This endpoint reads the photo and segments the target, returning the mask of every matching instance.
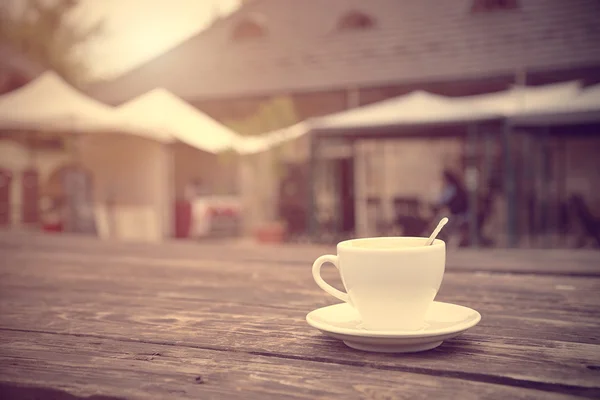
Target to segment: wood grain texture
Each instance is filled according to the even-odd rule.
[[[185,354],[196,352],[237,373],[245,360],[259,358],[261,365],[270,365],[259,382],[239,378],[262,398],[288,394],[313,398],[347,395],[351,397],[400,398],[402,391],[390,390],[390,381],[407,374],[424,380],[401,381],[402,390],[415,397],[420,386],[427,394],[441,378],[460,383],[456,389],[462,399],[474,393],[469,385],[487,385],[482,391],[492,397],[496,387],[517,392],[498,392],[498,397],[532,397],[553,392],[600,398],[600,279],[588,273],[570,276],[564,269],[569,263],[558,257],[561,268],[539,274],[507,273],[500,268],[469,267],[460,273],[448,267],[438,299],[473,307],[483,314],[483,322],[465,334],[430,352],[401,356],[363,353],[349,348],[309,327],[304,320],[307,311],[336,302],[316,286],[310,272],[310,262],[298,262],[300,255],[290,253],[277,262],[277,251],[258,249],[256,259],[236,259],[236,253],[221,246],[154,245],[149,247],[99,242],[92,240],[36,237],[30,242],[0,234],[0,340],[0,371],[2,377],[10,364],[17,371],[2,381],[12,384],[1,389],[14,390],[13,385],[31,385],[38,377],[43,389],[67,389],[81,396],[95,394],[130,397],[152,396],[151,390],[128,386],[127,381],[137,382],[146,374],[158,383],[156,397],[161,397],[180,380],[170,375],[187,364]],[[161,371],[145,372],[105,359],[101,368],[85,368],[90,344],[101,340],[126,351],[148,353],[159,347],[178,352],[183,359]],[[315,383],[324,369],[342,371],[332,382],[352,381],[370,388],[371,375],[376,383],[371,392],[323,388]],[[299,383],[279,390],[277,385],[289,363],[296,365]],[[505,254],[492,259],[499,265],[517,265],[528,257]],[[204,398],[221,398],[240,395],[226,384],[224,391],[202,392]],[[334,267],[324,269],[324,277],[337,287],[342,285]],[[111,389],[110,380],[122,372],[126,378]],[[47,371],[64,368],[62,381]],[[190,394],[179,394],[174,397],[193,397],[199,394],[190,389]],[[82,371],[74,381],[68,376],[73,370]],[[59,353],[70,354],[67,363],[55,355]],[[88,386],[80,384],[87,374],[91,377]],[[592,269],[584,256],[578,261]],[[486,257],[469,260],[477,264]],[[95,361],[104,357],[93,352]]]
[[[186,296],[193,299],[231,301],[250,304],[278,305],[309,310],[318,305],[332,304],[336,301],[320,290],[313,281],[309,266],[301,268],[293,265],[282,264],[277,266],[254,262],[168,260],[156,259],[139,256],[133,257],[68,254],[51,254],[31,252],[4,255],[3,260],[6,266],[0,270],[5,275],[2,284],[7,285],[13,282],[18,286],[39,281],[68,290],[76,290],[117,293],[125,295],[135,296],[143,292],[165,296]],[[539,319],[550,315],[567,322],[597,322],[600,311],[600,280],[553,276],[524,276],[508,274],[455,274],[448,272],[445,276],[439,296],[440,300],[453,302],[519,317]],[[336,286],[341,287],[339,276],[333,267],[325,267],[324,277]]]
[[[224,351],[236,351],[324,361],[345,365],[367,362],[371,365],[408,371],[417,370],[434,374],[454,374],[482,379],[508,379],[526,385],[534,383],[570,387],[580,386],[592,390],[598,389],[598,372],[588,367],[600,364],[598,325],[598,284],[596,280],[576,278],[474,274],[466,281],[463,274],[446,274],[441,299],[471,306],[481,311],[484,317],[480,325],[462,337],[448,342],[430,354],[404,357],[400,360],[379,355],[359,353],[315,331],[304,322],[305,313],[320,305],[332,303],[331,299],[318,289],[307,272],[295,267],[232,263],[228,261],[203,263],[175,260],[170,263],[140,257],[121,262],[103,263],[100,259],[76,255],[56,256],[44,267],[45,256],[39,259],[33,251],[26,257],[7,258],[2,282],[3,304],[8,306],[0,318],[0,326],[9,329],[34,330],[81,335],[92,334],[123,340],[137,340]],[[561,305],[549,309],[549,304]]]
[[[334,365],[320,362],[236,352],[213,351],[186,347],[130,342],[100,338],[77,337],[51,334],[4,332],[0,338],[0,381],[9,382],[12,387],[48,387],[59,388],[71,395],[80,397],[101,396],[117,398],[270,399],[289,398],[293,399],[356,398],[385,399],[424,399],[442,395],[446,398],[477,399],[566,399],[578,397],[527,388],[518,388],[496,383],[479,382],[450,377],[426,375],[359,365]],[[22,389],[15,394],[28,392]]]
[[[504,382],[525,387],[541,386],[556,389],[568,387],[577,392],[576,388],[586,388],[599,395],[599,371],[593,369],[600,363],[597,345],[509,337],[493,335],[493,329],[478,329],[445,343],[437,349],[429,352],[399,357],[358,352],[348,348],[340,342],[326,337],[308,327],[299,313],[277,313],[257,307],[245,309],[239,307],[211,305],[210,311],[198,310],[191,312],[172,310],[166,315],[143,308],[106,308],[100,312],[82,309],[79,304],[73,304],[74,312],[68,307],[31,315],[30,319],[36,322],[25,328],[25,322],[18,321],[19,333],[24,329],[80,336],[112,338],[118,340],[170,345],[228,352],[229,351],[326,362],[339,365],[367,365],[378,368],[445,376],[488,382]],[[239,315],[240,310],[256,317]],[[9,322],[1,328],[11,328]],[[34,311],[25,309],[20,312]]]

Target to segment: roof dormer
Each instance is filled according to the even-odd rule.
[[[267,36],[268,32],[266,24],[266,20],[262,14],[253,13],[245,16],[235,24],[231,33],[231,39],[237,42],[260,39]]]
[[[337,31],[357,31],[370,29],[375,26],[375,21],[372,17],[365,13],[357,10],[353,10],[345,14],[338,20],[337,27]]]
[[[519,0],[473,0],[471,7],[471,12],[475,13],[490,12],[506,10],[513,10],[519,8]]]

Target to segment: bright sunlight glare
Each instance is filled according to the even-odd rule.
[[[87,26],[101,19],[104,23],[104,32],[102,36],[87,45],[83,52],[91,61],[93,75],[98,78],[109,78],[127,71],[167,50],[206,27],[216,16],[226,14],[234,10],[239,5],[239,0],[84,0],[76,17],[77,23]]]

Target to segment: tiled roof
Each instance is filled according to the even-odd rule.
[[[471,0],[258,0],[249,3],[233,14],[169,52],[113,81],[90,88],[91,94],[109,103],[120,103],[160,85],[187,100],[258,95],[276,93],[321,90],[331,88],[360,87],[412,82],[493,76],[512,73],[521,68],[532,70],[547,70],[576,67],[600,66],[600,0],[518,0],[519,9],[471,13]],[[259,15],[268,32],[264,38],[239,42],[232,41],[230,35],[235,25],[249,15]],[[335,26],[343,15],[352,10],[362,11],[375,21],[373,29],[351,31],[338,31]]]

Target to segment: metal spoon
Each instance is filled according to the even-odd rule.
[[[448,222],[448,218],[444,217],[439,223],[426,242],[425,245],[426,246],[432,245],[433,242],[441,230],[446,224]]]

